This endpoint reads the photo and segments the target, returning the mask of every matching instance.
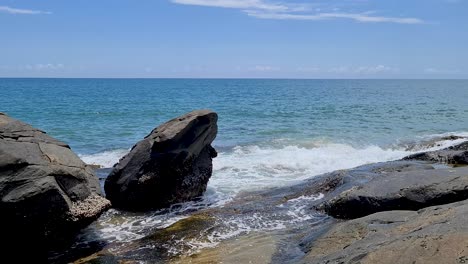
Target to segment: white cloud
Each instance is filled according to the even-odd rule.
[[[389,74],[396,73],[400,72],[399,68],[386,66],[384,65],[377,65],[375,66],[365,66],[353,67],[341,66],[332,68],[328,71],[331,73],[348,74],[368,75],[379,74]]]
[[[257,65],[248,69],[251,71],[264,72],[266,72],[279,71],[280,69],[281,68],[267,65]]]
[[[340,11],[341,9],[334,6],[326,7],[328,3],[321,1],[317,1],[313,3],[294,3],[282,1],[252,0],[171,0],[171,2],[178,4],[225,8],[240,9],[249,16],[261,19],[288,20],[303,20],[314,21],[338,19],[346,19],[364,23],[387,23],[410,24],[421,24],[425,22],[419,18],[405,17],[401,17],[383,16],[371,15],[375,12],[350,12]],[[330,11],[326,12],[327,8]]]
[[[340,67],[335,67],[330,69],[329,72],[334,73],[346,73],[350,72],[350,71],[349,67],[345,66],[338,66]]]
[[[380,23],[384,22],[388,23],[411,24],[422,24],[423,22],[421,19],[413,18],[383,17],[385,16],[371,16],[367,14],[363,13],[327,13],[305,14],[278,13],[266,12],[262,12],[250,10],[246,10],[247,15],[258,18],[265,19],[288,20],[309,20],[314,21],[336,19],[348,19],[353,20],[358,22],[371,23]]]
[[[62,64],[54,64],[48,63],[46,64],[39,64],[20,66],[21,71],[22,70],[39,71],[52,71],[64,69],[66,67]]]
[[[436,68],[430,67],[432,68],[428,68],[424,69],[424,73],[429,74],[458,74],[462,72],[458,69],[442,69]]]
[[[399,69],[397,68],[387,66],[383,65],[378,65],[376,66],[362,66],[355,69],[355,72],[359,74],[369,74],[388,73],[395,73],[399,72]]]
[[[46,14],[51,14],[51,12],[47,11],[34,10],[24,9],[13,8],[6,6],[0,6],[0,12],[2,12],[12,14],[20,14],[27,15]]]
[[[320,70],[320,68],[318,67],[299,67],[295,70],[298,72],[313,73],[319,72]]]
[[[289,9],[287,5],[271,3],[267,3],[261,0],[170,0],[174,3],[188,5],[193,5],[213,7],[229,8],[242,9],[258,9],[276,11],[285,11]]]

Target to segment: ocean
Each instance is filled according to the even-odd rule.
[[[214,146],[220,154],[214,161],[214,172],[202,203],[190,203],[175,210],[140,215],[132,214],[117,224],[110,219],[121,212],[113,211],[104,215],[96,228],[101,237],[111,241],[126,241],[142,237],[148,229],[166,226],[186,216],[186,212],[209,206],[221,206],[241,193],[294,184],[320,174],[370,163],[394,160],[419,151],[447,146],[454,143],[437,139],[449,135],[468,136],[468,80],[312,80],[260,79],[0,79],[0,111],[30,124],[67,143],[85,162],[110,168],[138,141],[163,122],[195,109],[209,108],[219,114],[219,131]],[[99,175],[103,178],[108,170],[102,170]],[[436,144],[427,144],[434,139]],[[236,234],[239,230],[230,230]]]

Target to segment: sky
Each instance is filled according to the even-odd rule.
[[[220,0],[90,0],[74,1],[52,0],[0,0],[0,77],[180,78],[468,78],[468,0]]]

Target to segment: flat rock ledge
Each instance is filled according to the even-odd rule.
[[[418,211],[391,211],[378,213],[333,225],[315,240],[302,243],[305,255],[300,263],[351,263],[370,264],[377,263],[384,264],[431,263],[435,264],[446,263],[468,263],[468,202],[464,201],[451,204],[431,207]]]
[[[141,141],[136,144],[129,153],[116,164],[105,182],[105,191],[108,199],[112,201],[113,205],[127,210],[140,211],[164,208],[174,204],[189,201],[202,196],[206,189],[208,181],[212,174],[212,159],[218,155],[211,145],[217,134],[217,114],[209,110],[197,110],[171,120],[155,129]]]
[[[383,177],[371,180],[366,184],[362,186],[356,186],[342,193],[323,204],[321,208],[333,217],[347,219],[352,219],[368,215],[376,212],[394,210],[416,210],[435,205],[445,204],[468,199],[468,167],[462,167],[458,168],[438,169],[431,170],[402,172],[392,173]]]
[[[22,244],[32,241],[48,241],[61,240],[72,235],[93,221],[110,206],[110,202],[102,196],[100,186],[97,178],[93,171],[71,151],[68,145],[47,135],[46,133],[20,121],[11,118],[4,114],[0,114],[0,211],[2,215],[0,222],[3,237],[8,243],[13,244],[14,240]],[[34,247],[41,247],[41,243],[37,243]]]

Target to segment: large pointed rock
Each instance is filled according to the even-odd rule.
[[[31,240],[52,241],[59,237],[64,238],[72,234],[93,221],[106,209],[110,206],[110,202],[102,196],[98,180],[93,171],[71,151],[68,145],[49,136],[45,133],[27,124],[0,113],[0,227],[3,238],[10,236],[19,237],[26,235]]]
[[[206,189],[208,181],[212,174],[212,158],[216,157],[217,153],[211,145],[217,134],[217,114],[209,110],[197,110],[171,120],[155,129],[141,141],[136,144],[129,153],[116,164],[105,182],[105,190],[107,198],[111,200],[114,206],[125,208],[131,210],[142,210],[163,208],[176,203],[189,201],[201,196]]]

